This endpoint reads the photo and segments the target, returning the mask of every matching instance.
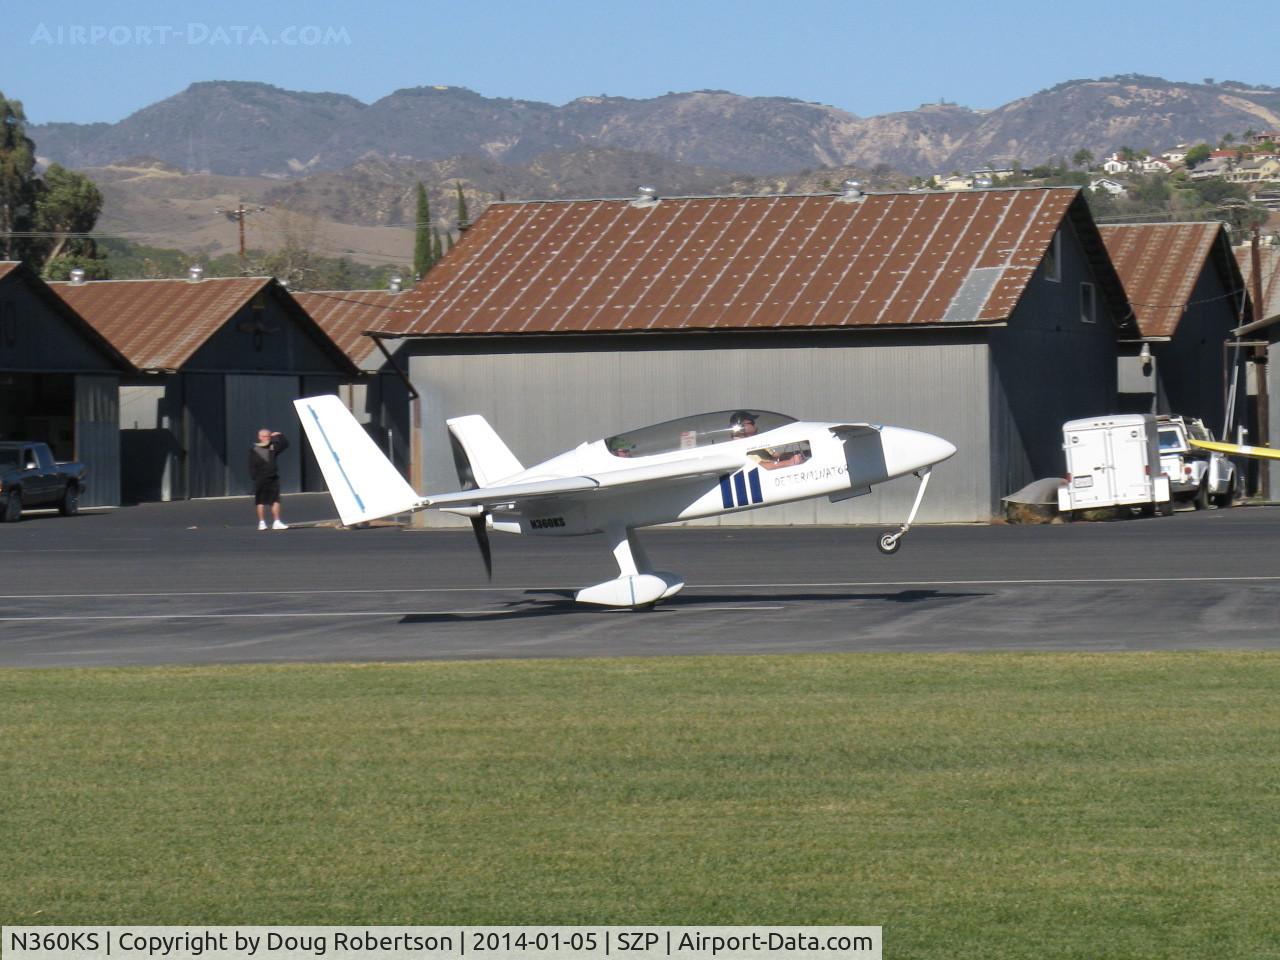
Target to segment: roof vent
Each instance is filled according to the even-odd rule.
[[[198,282],[203,278],[204,268],[198,264],[193,264],[188,268],[187,275],[188,282]]]
[[[390,293],[395,294],[402,292],[403,278],[399,275],[391,275],[388,280],[388,289]]]
[[[69,275],[70,281],[73,285],[82,285],[85,281],[85,270],[80,267],[76,267],[71,270]]]
[[[634,207],[648,207],[656,204],[658,200],[658,194],[656,188],[651,186],[640,186],[637,191],[637,197],[630,203]]]
[[[853,179],[846,179],[842,185],[842,192],[838,199],[844,202],[860,202],[865,198],[860,181]]]

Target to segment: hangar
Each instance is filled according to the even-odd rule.
[[[846,418],[922,429],[954,441],[960,452],[936,474],[921,520],[982,521],[997,513],[1000,498],[1029,480],[1062,472],[1060,428],[1063,421],[1115,410],[1117,340],[1138,337],[1117,275],[1078,188],[1037,188],[868,194],[850,185],[839,194],[662,198],[644,190],[634,199],[495,203],[478,218],[451,253],[409,292],[375,337],[402,341],[398,354],[422,403],[423,490],[453,489],[457,483],[444,420],[464,413],[483,413],[526,464],[578,443],[699,411],[753,407],[810,419]],[[899,522],[913,495],[910,483],[840,503],[814,501],[751,512],[730,522],[764,524]]]
[[[296,440],[299,432],[291,401],[301,395],[337,392],[339,384],[357,376],[356,367],[275,279],[267,277],[202,279],[195,271],[189,280],[53,282],[49,286],[123,355],[139,373],[121,382],[117,425],[123,457],[122,496],[126,502],[234,495],[251,492],[245,454],[261,425],[277,426]],[[284,492],[323,489],[323,479],[305,444],[296,444],[297,455],[280,458],[281,484]]]
[[[1172,413],[1198,417],[1220,436],[1226,423],[1226,402],[1230,364],[1236,360],[1234,351],[1223,349],[1237,327],[1251,316],[1252,306],[1224,224],[1213,222],[1107,225],[1099,228],[1123,284],[1140,332],[1140,339],[1122,345],[1120,361],[1120,408],[1128,412]],[[1242,385],[1233,424],[1239,424],[1246,390]]]
[[[120,376],[134,371],[127,359],[58,296],[29,268],[20,262],[0,262],[0,438],[46,441],[58,460],[81,460],[88,468],[88,485],[81,502],[87,507],[119,504],[120,448],[117,429]]]
[[[411,465],[420,461],[413,448],[413,428],[417,396],[408,381],[407,373],[401,369],[382,341],[365,335],[369,332],[382,330],[394,317],[401,290],[338,290],[298,292],[293,296],[361,372],[358,379],[341,387],[339,393],[348,407],[399,470],[414,484],[421,479],[411,475]]]
[[[1275,238],[1265,245],[1256,234],[1253,243],[1236,247],[1234,253],[1245,283],[1257,305],[1253,313],[1254,321],[1234,331],[1244,339],[1267,344],[1257,350],[1255,368],[1262,376],[1262,393],[1265,397],[1265,415],[1259,418],[1266,428],[1254,431],[1251,442],[1280,447],[1274,440],[1280,427],[1280,369],[1267,361],[1270,350],[1280,339],[1280,246]],[[1266,474],[1260,493],[1274,497],[1280,490],[1280,463],[1269,461],[1258,465]]]

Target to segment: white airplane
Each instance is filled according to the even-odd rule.
[[[935,435],[903,428],[859,423],[802,422],[780,414],[744,409],[691,416],[592,441],[525,469],[482,416],[473,415],[447,420],[461,490],[420,496],[409,485],[336,396],[325,395],[293,401],[345,526],[430,508],[470,518],[487,570],[492,574],[488,530],[547,537],[605,533],[620,571],[617,577],[576,591],[577,602],[613,607],[644,608],[676,594],[685,585],[677,574],[654,570],[636,536],[635,528],[730,513],[822,496],[838,501],[870,493],[872,485],[913,473],[921,479],[911,511],[899,531],[881,536],[878,547],[885,554],[895,553],[919,510],[933,466],[955,454],[956,447]]]

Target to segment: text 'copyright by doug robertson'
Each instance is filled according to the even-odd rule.
[[[224,25],[193,22],[178,25],[166,24],[48,24],[40,22],[29,37],[29,43],[36,46],[145,47],[181,46],[240,47],[305,47],[350,46],[353,42],[346,26],[300,24],[271,29],[256,25]]]
[[[751,927],[741,926],[676,927],[576,926],[368,926],[199,927],[195,926],[13,926],[0,928],[0,953],[4,960],[235,960],[299,960],[322,957],[340,960],[450,960],[457,958],[544,960],[561,957],[576,960],[615,957],[637,960],[745,960],[749,958],[847,958],[851,960],[882,960],[882,928],[878,926]]]

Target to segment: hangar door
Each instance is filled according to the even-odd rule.
[[[295,493],[301,490],[303,444],[296,414],[291,402],[301,396],[298,376],[270,375],[230,375],[226,376],[226,418],[228,495],[241,495],[253,493],[248,473],[248,456],[259,429],[263,427],[283,432],[291,445],[278,461],[282,493]]]

